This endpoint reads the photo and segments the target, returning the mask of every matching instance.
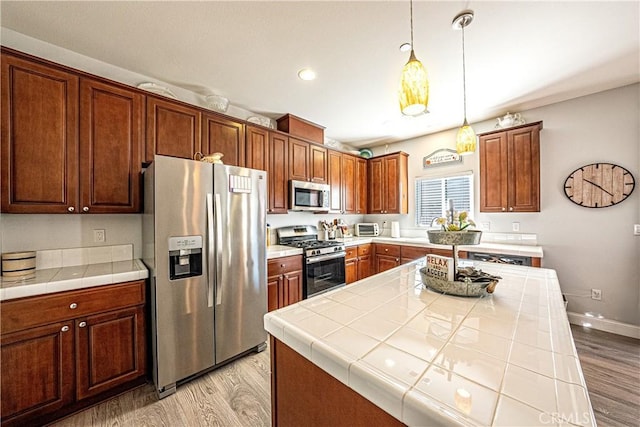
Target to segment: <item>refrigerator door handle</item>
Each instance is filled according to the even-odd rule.
[[[216,268],[214,265],[214,235],[213,201],[211,193],[207,193],[206,198],[207,222],[207,295],[208,307],[213,307],[213,286],[212,281],[215,277],[214,269]]]
[[[216,268],[215,272],[216,292],[216,305],[220,305],[222,302],[222,280],[221,273],[223,269],[221,268],[222,260],[222,255],[221,251],[222,243],[222,226],[220,209],[221,203],[220,194],[216,193],[214,207],[216,232],[215,241]]]

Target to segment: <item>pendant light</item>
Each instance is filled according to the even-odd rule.
[[[402,114],[410,116],[416,116],[427,112],[427,108],[429,95],[428,79],[426,70],[422,64],[416,57],[414,52],[413,29],[413,19],[412,0],[410,0],[411,45],[410,58],[403,68],[400,82],[399,99],[400,107]]]
[[[462,42],[463,86],[464,121],[457,134],[456,143],[456,150],[459,155],[465,155],[474,153],[476,149],[476,135],[474,131],[468,123],[466,115],[466,83],[464,29],[473,21],[474,16],[473,11],[465,10],[456,16],[452,23],[453,29],[462,29]]]

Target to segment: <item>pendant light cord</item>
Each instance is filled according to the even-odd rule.
[[[466,70],[465,55],[465,41],[464,36],[465,28],[467,24],[467,19],[465,17],[461,27],[462,33],[462,37],[463,69],[463,94],[464,116],[464,123],[467,124],[466,109],[466,73],[465,68]]]
[[[412,4],[412,0],[410,2],[410,20],[411,38],[411,49],[413,50],[414,47],[413,42],[413,13]]]

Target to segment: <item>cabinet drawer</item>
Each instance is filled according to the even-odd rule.
[[[302,270],[302,255],[296,255],[294,256],[284,257],[272,259],[268,261],[268,275],[269,277],[278,275],[298,270]]]
[[[383,255],[387,255],[391,256],[400,257],[400,245],[382,244],[380,244],[376,243],[375,248],[376,254]]]
[[[430,249],[425,247],[409,246],[401,246],[401,254],[402,258],[405,258],[413,260],[426,256],[428,253],[432,253]]]
[[[46,324],[131,306],[144,304],[145,298],[145,280],[110,285],[100,286],[83,290],[71,291],[7,301],[1,304],[1,332],[6,333]]]
[[[358,248],[354,246],[350,247],[348,247],[345,249],[346,253],[346,260],[356,259],[359,254]]]
[[[367,244],[363,245],[359,245],[357,248],[357,252],[358,256],[361,256],[370,255],[372,251],[372,245],[370,244]]]

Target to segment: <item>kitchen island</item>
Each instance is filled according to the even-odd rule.
[[[274,426],[309,425],[596,425],[572,337],[555,270],[475,262],[482,270],[502,277],[493,295],[481,298],[466,298],[443,295],[424,288],[418,271],[425,261],[419,260],[265,315],[265,328],[271,334],[272,370],[272,413]]]

